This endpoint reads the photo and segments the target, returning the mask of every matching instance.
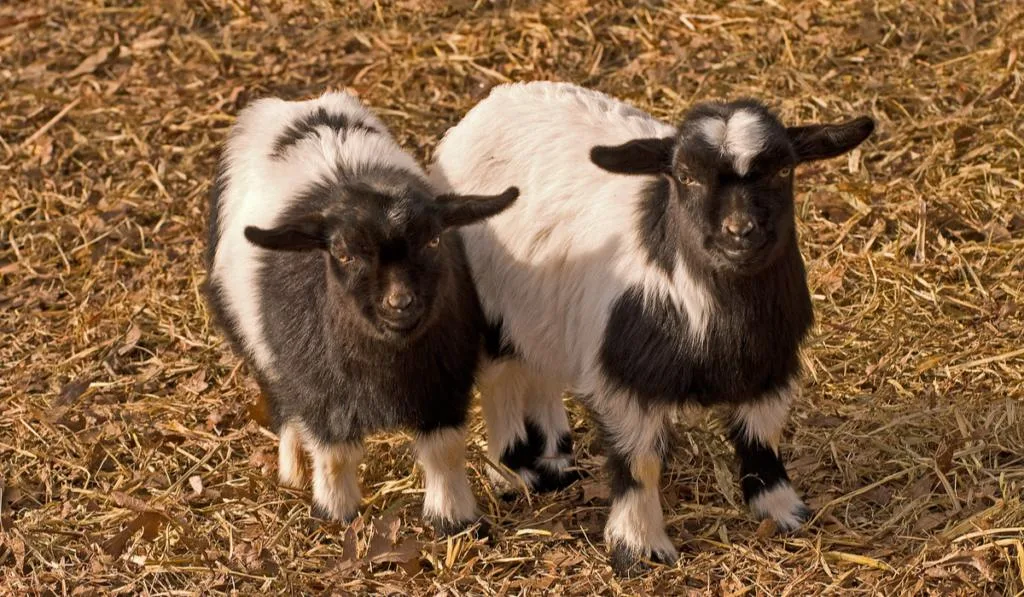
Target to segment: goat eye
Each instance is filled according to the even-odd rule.
[[[792,171],[792,169],[788,167],[780,169],[777,175],[781,178],[787,178],[791,175]]]
[[[440,243],[440,235],[438,235],[430,240],[427,245],[429,249],[430,248],[433,249],[438,247]]]
[[[697,182],[691,175],[684,173],[678,174],[678,179],[681,184],[688,186],[697,184]]]
[[[339,263],[343,265],[346,265],[352,262],[353,258],[348,253],[344,244],[339,241],[335,241],[332,246],[330,252]]]

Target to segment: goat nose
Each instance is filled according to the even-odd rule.
[[[394,309],[401,310],[410,306],[413,301],[413,297],[410,293],[402,291],[397,291],[389,294],[386,298],[386,302],[389,307]]]
[[[753,231],[756,226],[754,220],[748,216],[737,214],[732,214],[723,221],[723,225],[724,231],[733,236],[740,238],[745,237]]]

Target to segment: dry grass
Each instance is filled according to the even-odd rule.
[[[146,3],[21,2],[0,6],[0,515],[0,591],[11,593],[396,593],[515,594],[542,589],[568,594],[656,592],[706,594],[1020,594],[1024,589],[1024,90],[1024,11],[1020,3],[993,0],[820,2],[645,2],[436,2],[273,2],[258,9],[238,0]],[[199,292],[206,196],[219,144],[239,107],[259,95],[307,97],[333,85],[355,88],[423,159],[443,132],[496,82],[544,78],[574,81],[615,94],[670,119],[695,99],[753,94],[767,98],[792,122],[872,114],[880,132],[853,157],[805,168],[799,205],[802,236],[819,323],[806,351],[809,372],[786,444],[795,481],[819,513],[805,533],[773,538],[740,507],[729,448],[704,414],[684,429],[665,489],[670,532],[684,553],[681,565],[629,581],[613,579],[599,537],[606,511],[599,476],[558,494],[498,504],[476,483],[498,531],[492,545],[434,541],[418,523],[419,482],[405,443],[384,437],[371,444],[363,476],[367,499],[362,520],[351,528],[318,525],[308,518],[308,494],[275,487],[275,440],[249,418],[255,388],[209,323]],[[581,464],[596,473],[602,462],[584,418],[577,415]],[[483,462],[479,433],[471,450],[474,467]]]

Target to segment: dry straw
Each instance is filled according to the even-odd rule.
[[[304,593],[524,594],[548,590],[556,594],[920,594],[1013,595],[1024,591],[1024,171],[1024,33],[1024,7],[1007,1],[582,2],[245,2],[12,2],[0,10],[0,592],[89,594]],[[423,159],[442,133],[496,83],[544,78],[573,81],[612,93],[666,118],[676,118],[695,98],[765,97],[791,122],[832,120],[867,112],[880,122],[876,137],[848,158],[806,168],[801,174],[799,225],[819,322],[806,349],[807,380],[785,443],[793,478],[818,512],[808,530],[788,538],[752,521],[739,502],[732,459],[720,429],[703,413],[683,422],[664,490],[670,532],[683,552],[681,565],[627,581],[613,579],[600,538],[606,512],[600,452],[585,417],[576,415],[580,463],[597,476],[556,495],[500,502],[481,485],[482,435],[475,433],[471,453],[477,490],[498,529],[491,546],[459,538],[439,543],[419,524],[420,480],[404,442],[382,437],[370,444],[363,478],[367,497],[363,517],[352,527],[318,524],[308,519],[308,493],[275,487],[275,440],[250,419],[256,390],[209,322],[200,296],[206,196],[219,144],[241,105],[267,93],[300,99],[342,85],[356,90]]]

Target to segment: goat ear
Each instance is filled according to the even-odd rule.
[[[518,187],[510,187],[500,194],[494,195],[463,195],[451,194],[441,195],[435,198],[440,210],[442,222],[445,227],[457,227],[475,223],[499,213],[508,207],[517,199],[519,192]]]
[[[799,163],[820,160],[834,157],[844,154],[858,146],[874,131],[875,123],[870,117],[862,116],[840,124],[830,124],[787,127],[787,134],[797,153]]]
[[[295,219],[275,228],[265,229],[253,226],[247,226],[244,231],[245,238],[255,245],[265,249],[274,250],[295,251],[328,250],[328,235],[326,219],[320,213]]]
[[[672,164],[672,150],[675,143],[675,137],[636,139],[617,146],[596,146],[591,149],[590,154],[591,161],[600,168],[609,172],[620,174],[655,174],[670,173]]]

